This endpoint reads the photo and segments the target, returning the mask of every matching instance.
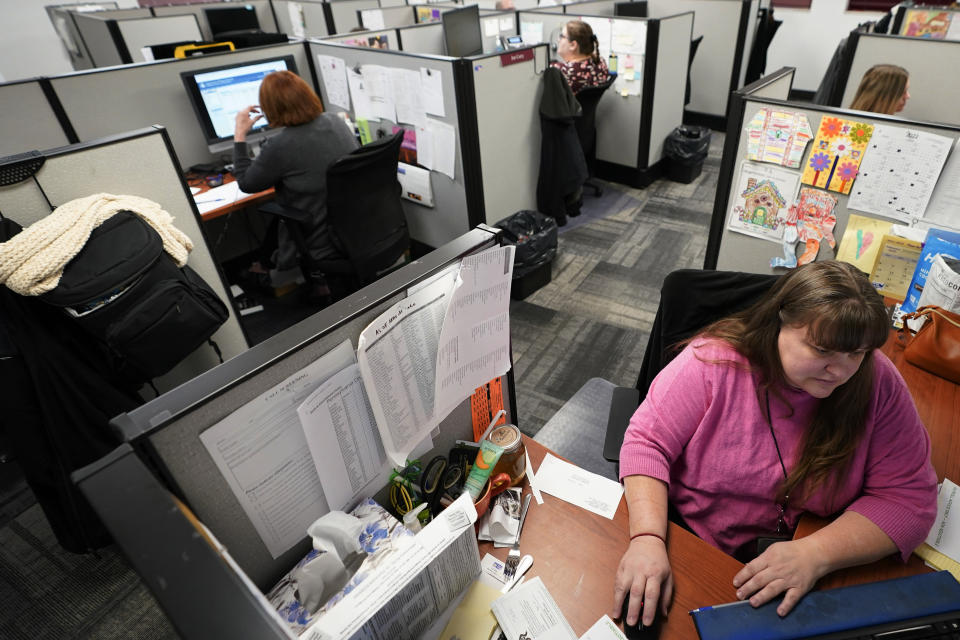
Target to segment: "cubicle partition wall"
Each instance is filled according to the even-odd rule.
[[[94,66],[88,46],[78,28],[75,19],[78,14],[77,9],[81,8],[84,12],[96,9],[103,10],[116,9],[118,5],[114,2],[54,5],[49,5],[45,7],[49,18],[64,47],[75,70],[87,69]]]
[[[140,9],[147,15],[125,16],[125,11],[111,11],[75,15],[76,24],[89,49],[94,67],[105,67],[147,61],[141,50],[144,46],[185,41],[199,41],[203,39],[197,18],[194,14],[151,17],[149,9]]]
[[[360,25],[369,30],[399,27],[416,24],[415,15],[415,8],[411,6],[395,6],[397,7],[379,8],[381,7],[358,10],[358,21]]]
[[[323,37],[330,34],[327,19],[326,3],[318,0],[272,0],[279,33],[284,33],[293,38]]]
[[[850,66],[843,86],[841,106],[850,106],[865,72],[875,64],[890,63],[904,67],[910,74],[910,98],[900,116],[911,119],[960,124],[960,74],[954,71],[960,68],[960,41],[939,40],[914,37],[861,33],[854,31],[849,36],[852,50]],[[939,73],[930,73],[933,66],[944,71]]]
[[[912,6],[903,2],[893,8],[893,19],[889,30],[889,34],[944,40],[960,40],[960,10],[953,6],[937,6],[930,4],[925,4],[921,6]]]
[[[427,23],[397,29],[397,37],[401,50],[410,53],[438,55],[444,55],[445,49],[443,27],[441,23]]]
[[[328,34],[346,34],[356,27],[360,27],[359,12],[366,9],[375,9],[380,8],[380,0],[332,0],[324,3],[327,12]]]
[[[323,42],[346,44],[347,45],[369,47],[372,42],[376,42],[378,49],[400,50],[397,34],[397,29],[390,28],[384,29],[350,32],[350,33],[332,35],[322,39]]]
[[[200,439],[201,433],[295,376],[313,376],[312,388],[349,363],[340,360],[332,371],[303,372],[346,340],[355,354],[361,331],[383,312],[412,293],[411,288],[459,263],[464,256],[500,244],[496,229],[477,228],[356,293],[258,345],[221,366],[113,421],[125,441],[131,443],[73,476],[183,638],[241,637],[290,638],[284,624],[255,589],[267,590],[312,547],[304,531],[289,550],[274,558]],[[460,403],[432,435],[433,450],[420,456],[429,461],[436,452],[446,454],[457,439],[473,439],[470,400]],[[323,492],[314,472],[314,484],[307,484],[314,464],[308,455],[299,455],[295,465],[310,465],[292,475],[290,465],[278,465],[277,473],[289,478],[298,475],[297,491],[304,497]],[[175,494],[226,548],[237,564],[227,564],[177,505]],[[516,424],[516,402],[511,372],[501,378],[507,420]],[[274,443],[280,438],[281,424],[250,424],[251,434]],[[262,496],[263,509],[276,511],[292,505],[292,488],[287,495]],[[385,491],[371,485],[369,491],[384,503]],[[173,494],[146,469],[156,468]],[[284,513],[276,513],[273,521],[283,526]],[[340,435],[346,449],[350,435]]]
[[[60,101],[79,140],[85,141],[158,123],[167,128],[179,161],[184,168],[213,159],[181,80],[181,72],[238,62],[255,61],[287,55],[293,55],[300,74],[309,81],[312,74],[312,66],[303,43],[291,43],[239,50],[234,52],[80,72],[52,78],[50,82]]]
[[[875,137],[877,125],[884,127],[886,146],[894,139],[918,138],[918,132],[932,133],[948,139],[937,143],[925,140],[922,161],[925,166],[934,165],[935,150],[953,145],[952,155],[957,155],[956,140],[960,135],[960,127],[765,97],[774,94],[782,95],[790,89],[783,83],[782,68],[773,82],[764,84],[763,79],[751,85],[752,94],[744,90],[735,92],[731,98],[730,120],[726,135],[704,265],[706,269],[734,270],[757,273],[783,273],[783,268],[771,268],[771,258],[784,257],[784,249],[774,230],[784,228],[781,221],[773,228],[769,220],[795,203],[800,189],[812,186],[801,182],[801,177],[807,169],[807,179],[817,184],[817,192],[822,193],[824,178],[834,188],[844,189],[841,179],[848,157],[841,163],[835,142],[849,139],[837,137],[844,122],[868,125],[851,129],[858,135],[867,130]],[[763,146],[757,115],[762,109],[803,115],[809,125],[812,136],[798,156],[799,167],[791,168],[768,162],[755,162],[748,159],[751,129],[758,136],[754,154]],[[925,228],[931,226],[960,229],[956,213],[934,190],[933,200],[939,204],[927,208],[925,214],[908,220],[876,212],[877,202],[870,203],[871,212],[848,206],[850,195],[831,189],[826,192],[838,201],[832,211],[837,218],[832,233],[838,249],[851,213],[879,220]],[[909,183],[896,173],[904,163],[917,160],[920,153],[915,151],[902,160],[888,158],[886,153],[868,145],[862,152],[862,161],[877,165],[884,176],[888,170],[895,173],[895,193],[904,204],[917,198]],[[960,179],[960,164],[951,156],[939,177],[937,190],[947,187],[944,193],[955,193]],[[846,186],[850,194],[856,194],[865,164],[845,172],[855,181]],[[823,235],[816,259],[832,259],[837,253]],[[768,192],[765,201],[757,200],[756,217],[750,218],[751,198],[760,198],[764,189]],[[824,147],[815,141],[822,123],[827,124]],[[872,242],[880,247],[881,237],[864,239],[863,250]],[[876,183],[871,184],[867,194],[878,193]],[[898,205],[880,202],[879,207]],[[814,145],[819,151],[814,158]],[[882,154],[871,159],[870,154]]]
[[[484,53],[492,53],[501,48],[502,42],[508,36],[518,35],[516,11],[507,12],[482,12],[480,16],[481,36]]]
[[[0,122],[0,157],[11,155],[33,150],[46,149],[65,145],[76,140],[58,100],[50,88],[49,79],[39,78],[0,84],[0,102],[3,106],[4,112]]]
[[[793,83],[796,69],[792,67],[783,67],[743,87],[740,91],[743,95],[756,98],[768,98],[778,100],[788,100]]]
[[[188,264],[208,283],[230,310],[230,318],[213,336],[226,360],[247,350],[248,344],[237,318],[227,284],[210,252],[193,198],[186,190],[167,132],[161,126],[144,129],[44,151],[45,162],[33,180],[27,180],[10,186],[0,187],[0,212],[25,227],[43,218],[55,207],[72,200],[98,193],[139,196],[154,201],[173,216],[174,224],[192,240],[194,245]],[[215,366],[219,360],[210,345],[203,345],[169,373],[152,381],[161,392],[170,389]],[[29,146],[20,151],[33,150]]]
[[[231,6],[222,2],[207,2],[196,4],[159,6],[152,9],[155,16],[185,15],[191,14],[196,15],[204,40],[212,40],[211,30],[203,9],[213,8],[213,9]],[[278,33],[278,26],[271,0],[244,0],[243,5],[254,7],[261,31],[269,33]]]
[[[648,17],[655,18],[692,10],[695,14],[693,38],[703,36],[690,69],[691,93],[690,102],[686,106],[685,121],[705,125],[718,130],[724,130],[728,98],[731,92],[743,87],[747,64],[757,26],[759,0],[648,0]]]
[[[668,134],[683,122],[683,106],[689,51],[689,42],[694,22],[694,14],[690,12],[656,19],[581,15],[537,11],[519,13],[520,34],[526,39],[538,39],[549,42],[552,49],[565,21],[575,18],[587,20],[600,35],[601,51],[608,57],[611,52],[602,50],[615,46],[618,57],[618,79],[604,95],[597,108],[597,172],[600,177],[643,188],[656,178],[665,140]],[[615,29],[620,35],[616,45],[607,45]]]

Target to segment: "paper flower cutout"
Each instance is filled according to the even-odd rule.
[[[823,171],[830,165],[830,157],[826,153],[818,152],[819,153],[812,154],[809,161],[810,167],[815,171]]]
[[[826,117],[822,120],[820,132],[821,136],[828,138],[831,138],[835,137],[841,133],[842,121],[837,118]]]
[[[831,151],[833,155],[840,156],[849,156],[854,146],[850,138],[846,137],[839,137],[831,142]]]
[[[846,182],[854,179],[858,173],[858,169],[856,164],[852,162],[844,162],[838,167],[837,174],[839,176],[840,180]]]
[[[866,144],[872,136],[873,126],[865,123],[854,123],[850,128],[848,135],[849,139],[855,144],[862,146]]]

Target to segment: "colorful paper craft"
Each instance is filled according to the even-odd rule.
[[[879,250],[880,242],[884,235],[891,230],[893,223],[853,214],[849,214],[845,230],[835,259],[852,264],[865,273],[871,273]]]
[[[866,156],[861,164],[858,178],[850,194],[847,208],[894,218],[906,222],[923,216],[953,143],[952,138],[923,131],[878,124],[868,144]]]
[[[733,231],[779,243],[783,240],[783,217],[780,212],[795,195],[798,185],[798,175],[794,172],[767,164],[762,164],[745,161],[741,164],[737,187],[731,199],[731,208],[728,218],[728,228]]]
[[[812,130],[805,114],[797,112],[782,111],[764,107],[758,110],[747,126],[748,140],[747,158],[751,160],[773,163],[792,168],[799,168],[806,144],[812,137]]]
[[[797,202],[790,207],[786,216],[783,242],[784,258],[775,257],[771,259],[771,266],[791,268],[809,263],[816,259],[820,248],[821,241],[825,240],[832,248],[836,248],[836,241],[833,235],[833,229],[837,220],[833,212],[837,202],[837,198],[826,192],[808,188],[801,188]],[[796,256],[795,245],[797,241],[804,242],[804,252],[798,257]]]
[[[951,22],[951,12],[941,11],[907,10],[904,19],[904,23],[901,29],[901,35],[934,39],[945,39]]]
[[[856,177],[867,145],[873,133],[873,125],[846,120],[825,115],[820,122],[819,129],[806,162],[801,183],[846,194],[849,192]]]

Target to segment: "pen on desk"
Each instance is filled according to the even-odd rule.
[[[194,201],[198,204],[205,204],[223,201],[227,199],[225,198],[214,198],[216,199],[202,200],[196,200]]]
[[[700,607],[689,612],[692,613],[704,611],[732,606],[739,605],[750,604],[749,600],[743,600],[741,601],[736,601],[717,605]]]

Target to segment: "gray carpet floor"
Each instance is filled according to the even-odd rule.
[[[724,137],[714,131],[710,152],[700,176],[688,185],[659,180],[643,191],[606,183],[601,198],[586,194],[582,214],[560,230],[558,255],[553,264],[551,282],[522,301],[511,304],[512,333],[519,425],[526,434],[535,436],[547,425],[539,438],[556,444],[559,453],[595,472],[612,475],[611,466],[598,457],[602,433],[564,433],[570,422],[549,420],[590,378],[601,378],[617,385],[634,386],[658,302],[661,278],[673,269],[702,266]],[[72,639],[76,638],[164,640],[178,636],[154,600],[115,546],[100,550],[97,555],[77,556],[59,548],[40,508],[17,486],[0,498],[0,639],[13,640],[43,638]]]

